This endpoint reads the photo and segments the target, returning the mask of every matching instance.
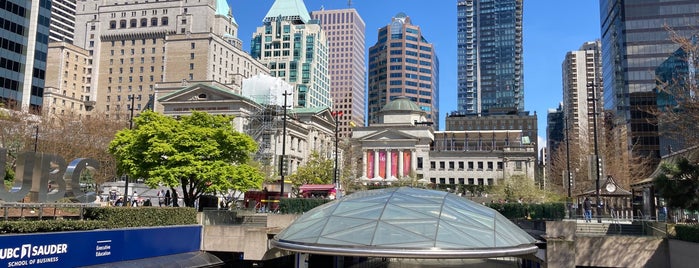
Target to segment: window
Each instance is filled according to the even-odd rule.
[[[434,161],[430,161],[430,169],[432,170],[436,169],[436,162]]]
[[[192,42],[191,45],[191,49],[195,49],[196,47],[196,43]]]
[[[474,162],[470,161],[468,163],[468,170],[473,170],[474,168]]]
[[[452,161],[450,161],[449,164],[449,170],[453,170],[455,166],[455,163]]]
[[[158,18],[152,18],[151,21],[151,26],[158,26]]]
[[[423,158],[421,157],[417,157],[417,169],[422,169],[423,167]]]
[[[168,25],[168,17],[162,17],[161,20],[161,25],[166,26]]]
[[[491,161],[487,162],[487,169],[489,170],[493,170],[493,162],[489,162]]]
[[[126,20],[120,20],[119,27],[120,28],[126,28],[127,24]]]
[[[130,22],[130,27],[132,28],[136,28],[137,26],[137,20],[135,19],[131,19]]]
[[[459,161],[458,164],[458,168],[459,170],[463,170],[464,168],[464,163],[463,161]]]
[[[140,22],[140,27],[147,27],[148,23],[148,20],[146,18],[142,18]]]
[[[109,29],[116,29],[116,21],[112,21],[114,20],[110,21],[109,25],[110,25]]]
[[[480,161],[476,164],[478,164],[478,170],[483,170],[484,164],[482,161]]]

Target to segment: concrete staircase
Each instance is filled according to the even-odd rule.
[[[600,236],[615,235],[638,236],[644,236],[644,229],[641,224],[627,223],[605,223],[607,222],[599,223],[594,222],[590,223],[582,223],[578,222],[576,225],[576,235],[581,236]]]
[[[261,214],[249,214],[241,215],[239,216],[241,221],[240,221],[242,226],[255,227],[267,227],[267,215],[265,214],[259,213]]]

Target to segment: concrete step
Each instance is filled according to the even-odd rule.
[[[258,214],[260,215],[246,215],[242,216],[242,219],[241,224],[244,226],[265,227],[267,227],[267,216],[262,214]]]
[[[644,235],[644,230],[643,226],[639,224],[617,223],[576,223],[576,235],[591,236],[619,235],[628,235],[639,236]]]

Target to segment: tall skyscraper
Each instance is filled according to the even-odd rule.
[[[602,112],[602,102],[601,85],[592,86],[592,84],[600,83],[602,74],[601,55],[601,49],[600,40],[585,43],[577,50],[568,52],[562,65],[563,104],[565,117],[568,121],[568,129],[569,141],[581,157],[586,157],[593,152],[594,134],[598,130],[598,141],[602,143],[604,135],[602,124],[603,116],[598,116],[597,120],[598,129],[594,129],[594,123],[592,113],[594,109],[593,103],[597,105],[597,111]],[[593,101],[593,96],[597,96],[597,101]]]
[[[330,79],[328,73],[328,50],[326,36],[318,21],[311,18],[302,0],[276,0],[264,18],[264,25],[257,28],[251,43],[251,53],[253,58],[257,59],[269,68],[271,76],[280,77],[294,86],[293,99],[293,107],[332,107],[332,101],[330,97]]]
[[[104,0],[84,0],[77,3],[75,45],[87,50],[92,59],[91,69],[86,78],[86,85],[82,93],[96,102],[95,110],[119,117],[127,117],[132,109],[137,113],[151,105],[157,83],[171,82],[214,81],[228,86],[240,92],[243,79],[259,73],[266,73],[268,69],[242,50],[242,43],[237,37],[237,25],[226,0],[192,1],[142,1]],[[132,105],[131,97],[135,98]]]
[[[73,43],[75,28],[76,0],[52,0],[50,34],[50,41]]]
[[[39,0],[37,1],[2,1],[0,8],[0,24],[4,26],[0,28],[0,39],[2,46],[0,56],[0,100],[6,107],[35,113],[39,113],[42,107],[47,54],[49,37],[49,29],[51,1],[47,0]]]
[[[656,97],[652,90],[656,87],[656,68],[680,47],[673,43],[668,27],[674,29],[679,36],[689,37],[694,34],[699,27],[699,3],[694,1],[626,0],[600,0],[600,6],[603,65],[605,69],[603,75],[604,109],[614,113],[614,130],[627,135],[626,144],[628,149],[636,155],[646,156],[659,159],[659,142],[657,125],[653,123],[655,117],[647,111],[656,105]]]
[[[333,101],[332,111],[338,111],[343,114],[337,118],[339,119],[339,137],[349,137],[351,130],[351,122],[357,126],[363,126],[365,122],[365,89],[366,85],[365,56],[365,23],[355,9],[327,10],[313,11],[311,15],[313,19],[320,21],[323,30],[326,34],[328,43],[328,67],[330,78],[330,94]]]
[[[458,88],[457,111],[462,114],[488,114],[500,109],[511,110],[515,109],[520,112],[524,110],[523,59],[522,21],[523,15],[523,0],[457,0],[457,66]]]
[[[419,26],[412,24],[410,17],[402,12],[392,18],[392,23],[378,30],[378,41],[369,49],[368,108],[369,123],[379,123],[377,113],[389,102],[401,96],[405,96],[418,105],[421,109],[427,113],[426,119],[435,125],[435,129],[439,129],[439,63],[434,47],[424,36]]]

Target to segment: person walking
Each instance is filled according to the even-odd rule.
[[[592,205],[588,197],[587,196],[584,200],[583,204],[584,212],[585,222],[591,222],[592,213],[591,211]]]
[[[171,199],[170,190],[167,190],[165,194],[165,206],[170,206]]]

